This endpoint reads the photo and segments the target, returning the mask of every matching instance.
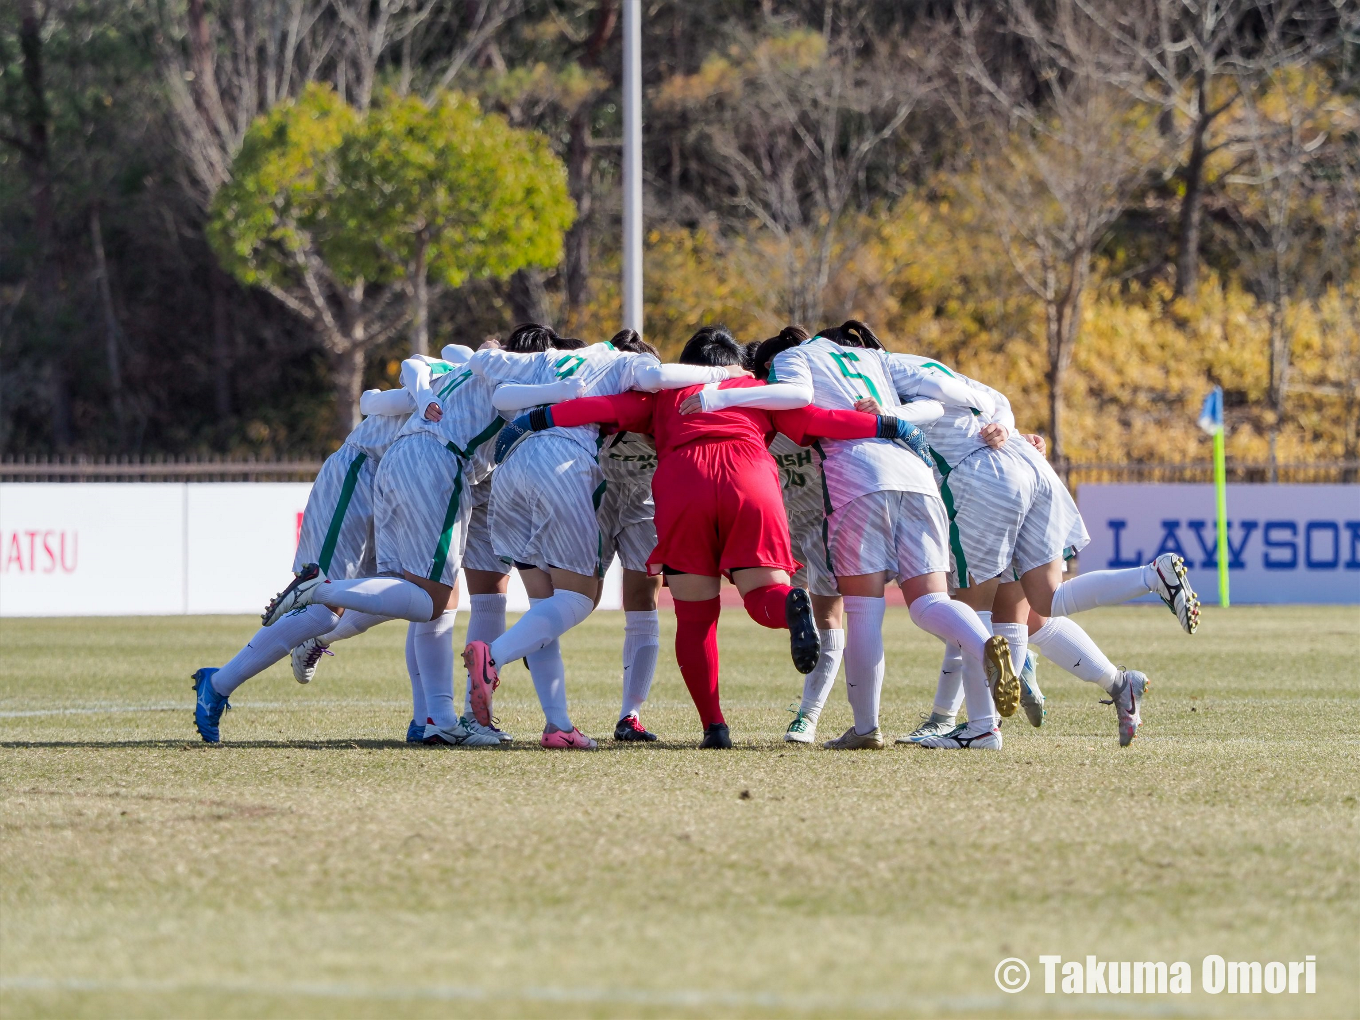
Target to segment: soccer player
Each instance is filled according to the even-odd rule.
[[[747,408],[717,413],[692,413],[700,394],[713,390],[691,388],[654,395],[630,394],[604,399],[585,399],[537,411],[510,424],[498,443],[512,439],[515,434],[597,420],[630,431],[649,432],[656,442],[658,464],[653,481],[658,541],[648,560],[649,571],[666,575],[675,600],[677,660],[704,727],[703,747],[728,748],[732,743],[719,700],[716,627],[720,611],[720,577],[727,576],[740,592],[749,615],[764,627],[790,630],[790,651],[798,672],[811,673],[819,658],[819,642],[807,590],[790,586],[790,573],[796,570],[774,464],[765,447],[777,430],[800,444],[817,435],[921,437],[920,431],[894,417],[806,409],[781,415]],[[680,354],[682,365],[739,366],[744,350],[722,326],[699,329]],[[763,387],[754,379],[734,378],[718,387]]]
[[[597,514],[597,500],[603,493],[603,477],[596,455],[599,444],[599,427],[592,423],[579,427],[546,430],[517,445],[498,467],[493,479],[490,519],[496,554],[518,566],[533,604],[520,620],[492,642],[472,640],[465,647],[464,660],[471,677],[473,714],[485,725],[491,720],[493,689],[500,683],[496,664],[526,658],[547,723],[540,742],[545,748],[592,749],[597,745],[570,721],[559,637],[587,617],[600,597],[602,540]],[[530,355],[498,350],[479,351],[468,365],[479,377],[499,383],[546,384],[576,378],[587,396],[618,394],[631,389],[653,391],[728,378],[729,371],[662,364],[651,354],[620,350],[609,342],[564,352],[558,349]]]
[[[878,720],[884,665],[882,633],[885,582],[898,581],[916,625],[961,649],[966,665],[964,680],[970,719],[964,738],[949,746],[998,748],[1002,745],[995,714],[1010,715],[1018,708],[1019,684],[1005,638],[989,634],[973,610],[947,597],[948,519],[931,473],[922,458],[884,439],[828,440],[817,447],[823,468],[828,552],[844,602],[847,625],[845,663],[847,692],[856,721],[842,736],[823,745],[832,749],[880,749],[884,744]],[[862,323],[851,320],[775,356],[767,393],[704,392],[702,402],[704,409],[772,404],[850,409],[869,398],[889,414],[899,407],[899,393],[941,401],[976,402],[965,385],[889,359],[878,338]]]

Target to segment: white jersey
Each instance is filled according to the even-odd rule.
[[[403,430],[410,417],[410,413],[395,415],[374,414],[366,417],[357,425],[345,439],[345,443],[357,448],[376,464]]]
[[[938,462],[942,460],[945,468],[952,469],[970,455],[988,446],[980,437],[981,427],[993,423],[1003,424],[1013,435],[1015,431],[1015,419],[1008,399],[998,391],[952,370],[935,360],[913,355],[893,354],[889,357],[894,361],[937,376],[962,382],[979,398],[967,404],[948,400],[942,401],[946,412],[933,423],[925,426],[927,439]]]
[[[886,351],[842,347],[820,336],[782,352],[774,359],[769,382],[796,384],[810,390],[816,407],[850,410],[858,400],[871,396],[888,415],[900,404],[898,393],[935,398],[938,389],[923,370],[903,363],[892,363]],[[867,493],[889,490],[935,494],[937,490],[931,471],[917,456],[895,441],[870,438],[847,440],[822,439],[813,445],[821,454],[827,497],[832,511]]]
[[[823,490],[823,473],[820,459],[812,448],[799,446],[781,433],[777,433],[768,448],[779,470],[782,494],[787,516],[791,522],[822,518],[825,512],[825,500]]]
[[[500,383],[545,384],[570,377],[582,381],[582,397],[616,395],[638,387],[635,371],[645,366],[659,366],[659,362],[650,355],[620,352],[607,342],[572,351],[552,350],[534,354],[520,354],[497,349],[480,350],[473,355],[468,364],[470,370],[493,385]],[[599,446],[599,426],[593,424],[585,426],[547,429],[542,435],[558,434],[574,441],[594,456]]]
[[[399,435],[428,433],[436,437],[451,451],[463,458],[467,485],[475,484],[489,474],[493,464],[493,439],[504,423],[492,403],[493,383],[464,367],[441,360],[414,357],[403,363],[402,382],[416,394],[416,409]],[[437,422],[426,419],[423,414],[431,399],[440,405],[443,417]]]

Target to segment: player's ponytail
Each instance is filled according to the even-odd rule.
[[[624,329],[615,334],[610,341],[613,347],[624,352],[650,355],[659,359],[660,355],[656,348],[642,339],[636,331],[629,329]]]
[[[741,365],[743,360],[743,346],[735,340],[728,329],[721,325],[709,325],[697,330],[686,344],[679,357],[679,363],[715,367]]]
[[[841,346],[885,350],[884,344],[864,322],[857,320],[847,320],[839,326],[827,328],[819,331],[818,336],[823,337]]]
[[[539,353],[551,349],[573,350],[584,347],[585,343],[579,339],[562,337],[550,326],[538,323],[526,323],[516,326],[503,344],[503,349],[515,353]]]
[[[758,379],[767,379],[770,371],[770,362],[781,352],[804,342],[810,338],[808,331],[801,325],[793,324],[784,327],[778,334],[759,343],[755,351],[751,364],[747,366]]]

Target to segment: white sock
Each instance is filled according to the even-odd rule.
[[[845,596],[844,603],[846,645],[843,658],[845,667],[847,697],[854,715],[855,731],[860,734],[867,734],[877,727],[882,684],[884,675],[884,656],[882,628],[886,605],[884,598]]]
[[[323,634],[335,625],[336,614],[325,605],[308,605],[301,610],[287,614],[272,626],[260,628],[247,644],[227,663],[212,675],[212,687],[220,694],[229,695],[244,682],[289,654],[292,647],[308,639]]]
[[[934,714],[952,718],[956,716],[964,701],[963,681],[963,654],[956,645],[946,642],[944,655],[937,684],[937,689],[932,710]]]
[[[1052,616],[1063,617],[1101,606],[1121,604],[1151,592],[1155,581],[1155,569],[1150,565],[1124,569],[1097,571],[1081,574],[1059,584],[1052,599]]]
[[[1028,642],[1056,665],[1082,680],[1095,683],[1108,693],[1119,680],[1120,672],[1084,630],[1072,620],[1056,617],[1047,619],[1042,627],[1029,637]]]
[[[456,612],[450,609],[434,620],[415,624],[413,645],[425,704],[426,719],[440,729],[452,729],[460,722],[453,700],[453,672],[454,664],[453,635]]]
[[[362,633],[376,625],[388,621],[389,617],[351,610],[342,615],[338,624],[330,631],[321,637],[321,643],[328,647],[338,641],[350,638]]]
[[[491,644],[504,633],[506,628],[506,594],[493,594],[470,595],[470,610],[466,641],[470,642],[476,640]],[[470,675],[465,674],[464,716],[471,714],[471,682]]]
[[[412,720],[423,726],[427,722],[428,716],[418,663],[415,650],[416,623],[408,623],[407,635],[405,645],[405,652],[407,668],[412,690],[413,706]]]
[[[844,654],[846,638],[845,631],[840,629],[819,629],[821,649],[815,669],[806,676],[800,711],[814,723],[818,720],[831,691]]]
[[[636,714],[648,697],[655,672],[659,650],[659,612],[653,611],[626,611],[624,639],[622,654],[623,674],[621,718]]]
[[[390,577],[376,577],[351,580],[326,581],[314,601],[322,604],[416,622],[430,622],[433,614],[433,603],[430,595],[419,586],[405,579]]]
[[[1023,668],[1025,660],[1028,637],[1028,629],[1025,624],[1017,623],[994,623],[991,628],[995,634],[1003,637],[1007,640],[1010,650],[1014,670],[1018,677]]]
[[[544,647],[584,620],[593,611],[593,600],[585,595],[566,590],[558,590],[551,597],[540,600],[531,600],[531,607],[516,624],[491,643],[492,659],[499,664],[506,664],[528,656],[532,652]]]
[[[565,669],[561,654],[560,643],[556,638],[523,657],[528,668],[547,723],[560,730],[570,731],[573,727],[569,715],[565,690]],[[530,612],[551,599],[536,599],[530,598]]]
[[[952,600],[944,593],[929,593],[919,597],[911,603],[909,610],[911,618],[917,626],[947,642],[952,642],[958,645],[966,657],[971,656],[981,659],[987,639],[991,636],[981,622],[976,612],[962,603]]]
[[[995,705],[986,679],[985,666],[980,656],[963,655],[963,685],[968,717],[968,733],[988,732],[996,727]]]

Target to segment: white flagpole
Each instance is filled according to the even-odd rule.
[[[643,226],[642,222],[641,109],[641,0],[622,0],[623,28],[623,245],[623,327],[643,333],[642,260]]]

